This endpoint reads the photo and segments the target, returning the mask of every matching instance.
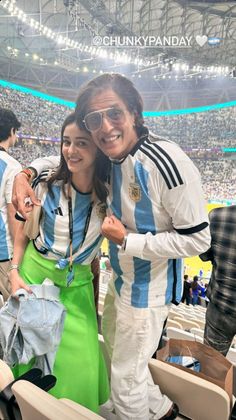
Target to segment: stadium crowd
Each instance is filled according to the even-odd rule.
[[[222,108],[205,112],[177,115],[164,116],[156,118],[148,118],[147,122],[150,129],[164,137],[167,137],[176,142],[185,150],[187,148],[199,148],[206,149],[218,147],[235,147],[236,129],[236,107],[230,107],[228,108]]]
[[[20,91],[1,87],[0,85],[0,106],[3,108],[13,109],[15,114],[19,117],[22,122],[20,133],[24,135],[30,135],[38,137],[47,137],[60,138],[60,127],[65,118],[69,113],[68,107],[51,102],[42,99]]]
[[[150,418],[174,420],[181,412],[177,402],[162,394],[158,386],[152,379],[148,367],[164,329],[171,303],[178,305],[181,299],[188,305],[208,304],[206,311],[194,315],[195,327],[203,328],[200,342],[208,343],[213,349],[217,347],[218,332],[214,336],[211,324],[217,314],[212,296],[205,294],[213,292],[214,266],[218,258],[224,270],[227,252],[235,258],[231,238],[236,235],[230,225],[235,206],[213,209],[221,212],[219,243],[224,232],[227,246],[221,254],[214,255],[212,212],[210,212],[210,230],[199,174],[194,164],[200,169],[206,200],[234,200],[234,184],[236,173],[234,152],[225,153],[223,147],[234,147],[235,137],[234,108],[198,114],[190,114],[146,120],[146,126],[163,139],[155,139],[143,125],[141,97],[129,80],[120,75],[105,74],[89,82],[78,98],[75,111],[70,116],[67,108],[21,92],[0,88],[0,107],[5,106],[1,119],[0,148],[4,177],[1,185],[7,185],[3,196],[7,215],[11,213],[18,228],[9,236],[10,252],[1,262],[8,265],[4,277],[12,295],[22,289],[29,292],[33,283],[44,286],[44,279],[50,279],[60,290],[60,300],[67,312],[66,324],[50,370],[57,379],[57,385],[50,393],[57,398],[68,398],[97,413],[101,404],[108,415],[116,413],[117,419],[135,418],[142,420]],[[98,330],[91,269],[103,238],[110,241],[110,266],[114,271],[102,309],[102,319],[104,343],[111,362],[110,391],[107,372],[98,341]],[[203,282],[203,269],[190,282],[185,271],[185,286],[186,296],[182,295],[182,258],[199,255],[202,260],[214,263],[209,289]],[[41,201],[41,214],[37,223],[32,219],[39,231],[33,236],[25,231],[26,224],[20,223],[15,216],[16,196],[19,215],[26,218],[29,203],[24,199],[29,195],[33,204],[37,204],[36,195]],[[106,204],[110,200],[104,184],[109,174],[112,181],[110,191],[112,195],[112,215],[106,215]],[[46,183],[45,175],[36,179],[34,193],[29,184],[35,176],[50,166],[57,169],[54,175],[50,172]],[[225,357],[235,336],[235,321],[229,322],[234,328],[227,336],[228,342],[224,349],[217,348]],[[10,177],[6,171],[13,163],[13,155],[26,168],[18,175],[20,163]],[[20,359],[14,366],[14,375],[18,380],[24,368]],[[227,306],[231,309],[227,293],[227,275],[222,289],[228,299],[222,313],[228,316]],[[142,206],[133,205],[134,213],[130,214],[130,200],[138,201],[142,198]],[[109,159],[119,161],[119,167],[109,164]],[[88,357],[91,372],[83,366]],[[126,271],[116,270],[117,261]],[[223,316],[219,315],[216,327],[220,326]],[[178,144],[190,155],[193,161],[179,148]],[[22,124],[10,109],[14,109]],[[12,223],[8,215],[9,232]],[[109,269],[106,260],[103,270]],[[135,183],[126,183],[134,177]],[[48,159],[42,157],[59,154]],[[119,189],[119,202],[115,196]],[[225,213],[228,224],[225,229]],[[80,365],[76,360],[80,353]],[[97,147],[104,153],[99,155]],[[31,163],[37,156],[39,161]],[[143,208],[147,217],[143,219]],[[78,305],[80,311],[73,312]]]
[[[156,118],[147,118],[145,122],[150,130],[179,144],[189,155],[201,172],[204,191],[207,199],[234,200],[234,183],[236,176],[235,160],[225,160],[221,147],[234,147],[236,138],[236,107],[230,107],[206,112],[178,115],[164,116]],[[19,140],[11,152],[14,158],[24,165],[28,164],[35,158],[59,153],[58,144],[42,140],[46,138],[59,139],[61,122],[70,110],[65,106],[50,102],[23,92],[7,88],[0,87],[0,106],[13,110],[22,122],[22,126],[19,132]]]

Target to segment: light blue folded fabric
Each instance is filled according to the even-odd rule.
[[[41,368],[44,374],[48,374],[52,372],[57,349],[60,342],[63,330],[66,311],[64,307],[59,301],[59,295],[60,289],[53,285],[41,284],[43,285],[34,285],[30,286],[33,293],[28,293],[23,289],[18,289],[17,294],[18,298],[11,296],[0,311],[0,342],[3,352],[3,359],[9,366],[13,367],[18,364],[27,364],[32,358],[36,358],[35,366]]]

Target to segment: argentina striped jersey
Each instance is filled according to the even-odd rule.
[[[110,251],[111,263],[115,273],[114,281],[116,290],[123,302],[130,305],[143,308],[153,306],[157,306],[180,301],[182,293],[183,256],[197,255],[197,249],[194,238],[199,232],[203,232],[206,237],[206,242],[209,241],[209,234],[204,233],[208,227],[208,220],[205,208],[199,172],[192,162],[187,156],[176,144],[150,136],[150,137],[138,142],[134,148],[126,158],[118,162],[113,160],[110,187],[110,206],[113,213],[124,225],[128,233],[128,238],[125,251],[110,241]]]
[[[34,241],[36,247],[42,254],[45,258],[59,260],[64,258],[68,259],[70,254],[69,245],[69,216],[68,201],[62,190],[60,181],[55,181],[52,186],[53,195],[49,193],[46,182],[36,182],[35,192],[37,196],[42,196],[41,202],[42,204],[42,215],[40,223],[40,234]],[[92,193],[81,193],[72,186],[71,194],[72,198],[73,230],[73,262],[83,264],[90,264],[98,252],[102,240],[101,231],[101,225],[105,215],[105,203],[95,202],[92,206],[91,214],[88,221],[88,214],[91,207],[92,197]],[[87,221],[87,229],[87,233],[85,227]],[[87,236],[84,237],[85,231]],[[43,195],[41,191],[43,189]]]

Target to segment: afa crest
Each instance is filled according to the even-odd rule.
[[[135,183],[131,183],[130,185],[129,183],[129,196],[133,202],[139,202],[141,199],[141,189],[139,184]]]

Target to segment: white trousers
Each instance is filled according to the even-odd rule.
[[[118,420],[138,420],[159,419],[167,413],[172,404],[168,397],[162,394],[158,386],[154,384],[148,366],[148,362],[157,348],[161,335],[164,322],[168,315],[169,305],[151,308],[137,308],[126,305],[122,303],[111,285],[108,290],[105,300],[102,324],[103,335],[111,361],[111,397]]]

